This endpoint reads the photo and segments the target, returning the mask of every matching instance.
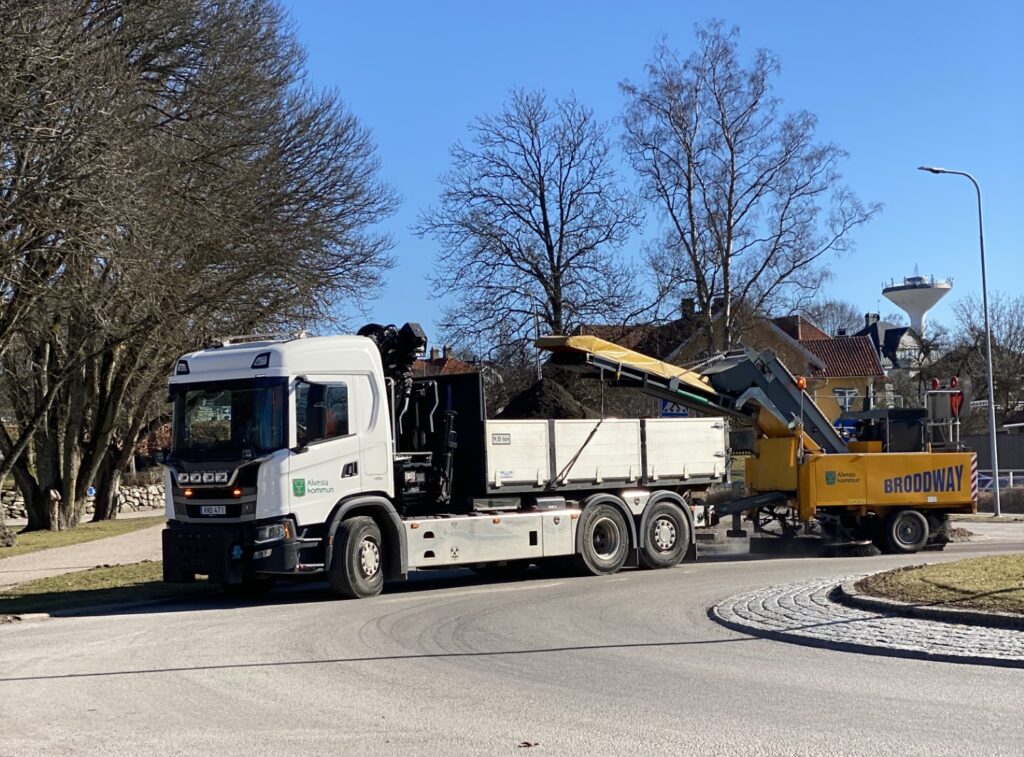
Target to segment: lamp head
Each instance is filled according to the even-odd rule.
[[[919,166],[918,169],[919,170],[930,172],[934,174],[938,174],[947,173],[946,169],[941,168],[937,167],[927,166]]]

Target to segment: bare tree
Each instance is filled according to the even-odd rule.
[[[852,249],[850,232],[878,211],[878,205],[865,206],[839,182],[838,163],[846,154],[835,145],[815,143],[816,118],[808,112],[781,113],[779,100],[771,95],[771,81],[780,68],[772,53],[759,49],[750,67],[743,67],[738,58],[738,31],[716,22],[697,28],[697,50],[684,60],[662,43],[647,66],[648,81],[641,85],[628,82],[621,85],[627,99],[625,114],[625,146],[632,163],[642,179],[646,198],[658,207],[665,222],[661,239],[653,246],[649,258],[663,296],[670,294],[673,306],[683,295],[697,300],[709,348],[730,348],[738,334],[734,303],[744,301],[748,310],[770,312],[782,303],[797,307],[812,296],[828,275],[820,263],[828,254]],[[721,310],[725,327],[716,332],[712,321]]]
[[[205,343],[212,334],[295,325],[335,315],[373,295],[391,263],[388,239],[371,228],[395,207],[394,193],[377,179],[377,162],[369,135],[333,94],[312,93],[303,79],[304,62],[278,5],[270,0],[170,0],[159,2],[21,6],[12,9],[13,39],[20,44],[0,96],[13,98],[0,149],[10,156],[11,183],[22,193],[18,204],[6,207],[9,236],[0,238],[0,261],[15,274],[0,300],[8,309],[28,283],[38,282],[31,308],[20,310],[0,362],[10,379],[0,389],[15,414],[14,435],[0,428],[0,446],[29,505],[29,528],[66,528],[77,524],[86,488],[98,483],[97,517],[115,516],[118,479],[141,436],[161,418],[165,379],[176,355]],[[61,144],[45,137],[62,128],[79,141],[66,157]],[[36,96],[14,99],[20,79],[30,80]],[[14,245],[27,237],[35,246],[31,257]],[[68,71],[90,79],[86,89]]]
[[[864,327],[864,315],[856,305],[847,301],[832,299],[825,299],[811,302],[802,309],[801,313],[830,336],[835,336],[841,331],[845,331],[849,336]]]
[[[485,352],[504,342],[525,343],[533,333],[535,312],[546,332],[565,333],[584,321],[616,321],[638,307],[633,272],[615,255],[641,221],[637,202],[619,187],[605,127],[596,121],[592,112],[571,97],[549,106],[543,92],[514,91],[505,109],[497,115],[480,117],[471,127],[472,145],[455,144],[451,150],[453,168],[443,176],[439,207],[424,212],[415,230],[436,240],[441,248],[433,281],[441,294],[456,297],[441,321],[447,338]]]
[[[1007,417],[1024,409],[1024,296],[996,292],[989,296],[989,316],[992,339],[993,383],[997,422],[1004,422]],[[957,322],[955,327],[953,356],[958,359],[950,366],[961,375],[970,377],[974,390],[974,399],[987,399],[985,353],[984,313],[981,298],[975,293],[956,301],[953,308]]]

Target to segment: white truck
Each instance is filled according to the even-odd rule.
[[[189,582],[201,574],[231,590],[260,591],[282,577],[323,574],[339,597],[367,597],[380,593],[385,579],[402,579],[412,571],[455,567],[518,568],[552,558],[564,559],[586,574],[612,574],[626,565],[664,568],[695,557],[695,499],[711,485],[727,479],[727,422],[722,418],[559,420],[487,420],[480,374],[414,378],[412,365],[427,343],[416,323],[398,328],[371,324],[355,336],[234,338],[180,357],[170,381],[174,443],[165,455],[167,526],[163,533],[164,581]]]

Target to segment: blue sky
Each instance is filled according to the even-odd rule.
[[[964,177],[929,175],[914,169],[922,163],[973,172],[984,190],[989,289],[1020,294],[1024,280],[1024,47],[1018,39],[1024,24],[1024,4],[1008,0],[901,2],[518,2],[351,3],[322,0],[287,0],[314,85],[337,89],[353,112],[372,130],[382,163],[382,175],[403,197],[402,209],[385,224],[395,237],[398,265],[381,297],[367,307],[372,319],[384,322],[421,321],[432,336],[442,303],[432,298],[426,280],[438,250],[433,240],[416,238],[409,229],[423,208],[437,201],[439,175],[449,167],[448,150],[477,115],[499,112],[511,87],[542,89],[555,98],[573,92],[614,129],[624,101],[617,85],[624,79],[642,80],[644,65],[661,36],[684,55],[693,48],[693,25],[716,17],[741,28],[741,54],[749,58],[759,46],[773,50],[783,65],[775,86],[786,110],[808,109],[819,117],[818,138],[837,143],[851,154],[842,167],[845,181],[863,200],[885,203],[884,213],[855,232],[857,252],[828,262],[835,276],[823,295],[852,301],[863,310],[896,311],[880,294],[881,281],[919,272],[954,279],[954,290],[929,316],[949,324],[952,303],[964,294],[981,291],[974,189]],[[644,241],[639,234],[626,250],[633,255]]]

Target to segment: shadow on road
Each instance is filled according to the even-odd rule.
[[[219,586],[211,584],[201,579],[195,584],[168,584],[153,582],[118,588],[39,593],[22,597],[0,598],[0,616],[45,613],[53,617],[67,617],[170,613],[228,609],[244,607],[304,604],[314,602],[338,602],[338,598],[331,594],[322,575],[287,579],[278,583],[270,593],[255,597],[227,596]],[[389,581],[384,588],[384,595],[393,596],[416,592],[529,582],[556,579],[586,579],[553,565],[532,567],[527,572],[509,577],[479,574],[467,569],[455,569],[412,572],[406,581]],[[700,553],[698,564],[752,560],[777,559],[770,555],[742,553],[730,548],[705,549]],[[623,573],[633,573],[636,568],[627,568]]]
[[[262,606],[295,605],[319,602],[338,602],[320,576],[279,583],[271,593],[257,598],[237,598],[224,595],[219,587],[202,581],[191,585],[171,585],[153,582],[121,588],[35,594],[21,598],[0,598],[0,616],[43,612],[55,617],[174,613]],[[385,597],[410,593],[559,579],[572,580],[576,578],[552,567],[534,567],[515,579],[479,575],[467,569],[413,572],[407,581],[389,582],[385,587]],[[734,546],[702,546],[696,565],[732,562],[791,559],[803,560],[816,559],[851,561],[862,572],[870,572],[876,563],[872,557],[840,558],[811,558],[799,555],[754,554],[738,551]],[[984,545],[985,552],[1015,551],[1021,546],[1016,543]],[[948,551],[966,555],[977,549],[977,545],[963,544]],[[623,574],[633,573],[634,569],[627,569]],[[681,567],[695,564],[685,562]]]

